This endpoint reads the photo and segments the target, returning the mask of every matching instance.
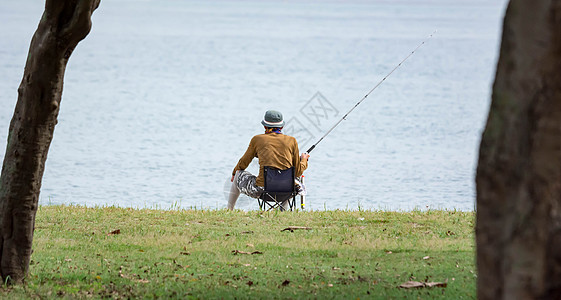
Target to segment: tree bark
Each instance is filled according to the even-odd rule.
[[[476,232],[479,299],[561,299],[561,0],[511,0],[505,15],[501,48],[493,90],[491,108],[481,143],[476,179],[477,191],[477,217]]]
[[[63,87],[64,74],[69,57],[79,42],[87,36],[91,28],[91,14],[99,6],[100,0],[46,0],[45,10],[31,42],[23,77],[18,90],[18,98],[13,117],[10,124],[7,146],[0,178],[0,273],[3,280],[12,283],[21,282],[27,274],[31,255],[36,212],[45,163],[57,120]]]

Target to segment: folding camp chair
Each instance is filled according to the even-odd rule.
[[[275,209],[286,210],[287,208],[283,206],[283,202],[288,202],[288,209],[292,211],[295,207],[295,201],[297,193],[295,185],[294,167],[283,170],[265,166],[264,169],[264,191],[258,199],[260,209],[267,210]]]

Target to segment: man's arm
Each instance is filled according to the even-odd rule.
[[[295,168],[295,175],[296,177],[300,177],[307,168],[308,166],[308,159],[310,155],[306,153],[302,153],[302,155],[299,154],[299,149],[297,143],[295,139],[295,144],[293,148],[293,164]]]
[[[254,139],[253,137],[246,151],[242,157],[240,159],[234,169],[232,173],[232,182],[236,171],[241,170],[245,170],[249,165],[253,159],[256,155],[256,149],[254,143]]]

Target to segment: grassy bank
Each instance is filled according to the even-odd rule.
[[[26,298],[102,298],[238,298],[267,298],[356,299],[421,298],[466,299],[475,298],[474,233],[474,213],[449,211],[405,212],[344,211],[278,212],[207,210],[163,210],[45,206],[38,210],[30,275],[24,285],[2,288],[0,296]],[[408,280],[436,282],[447,282],[447,287],[404,289],[397,287]],[[290,226],[304,226],[311,229],[281,231]]]

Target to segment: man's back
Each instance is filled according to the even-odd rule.
[[[297,142],[294,137],[276,133],[268,133],[254,136],[251,141],[249,146],[246,152],[237,164],[236,169],[245,169],[255,156],[259,159],[260,168],[256,183],[259,186],[264,186],[263,167],[268,166],[280,169],[285,169],[295,166],[295,176],[299,177],[307,167],[307,161],[301,161],[298,148]]]

